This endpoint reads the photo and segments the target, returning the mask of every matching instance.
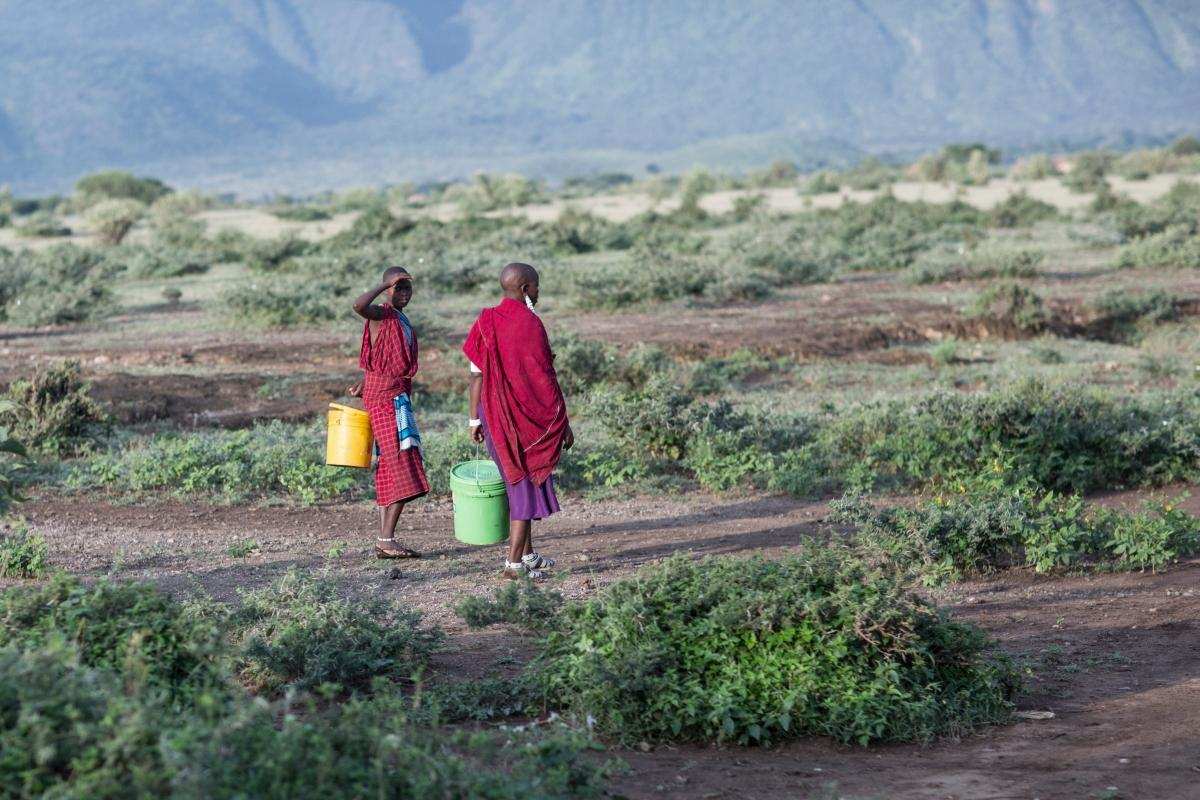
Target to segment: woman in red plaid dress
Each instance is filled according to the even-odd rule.
[[[411,406],[411,381],[418,368],[418,348],[416,334],[403,312],[412,297],[411,274],[399,266],[385,270],[380,286],[366,292],[355,301],[354,310],[365,319],[360,356],[365,380],[349,389],[351,395],[361,397],[370,416],[377,454],[375,472],[377,503],[381,510],[381,533],[375,546],[378,558],[418,558],[419,553],[397,542],[393,533],[406,502],[428,494],[429,488],[420,451],[421,444]],[[382,293],[386,303],[374,306],[373,301]]]

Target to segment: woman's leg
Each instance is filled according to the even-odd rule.
[[[530,551],[531,520],[510,520],[510,530],[508,562],[513,563],[519,563],[524,555]]]

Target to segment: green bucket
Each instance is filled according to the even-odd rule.
[[[476,545],[490,545],[505,541],[508,535],[509,523],[509,513],[505,481],[495,463],[489,460],[477,460],[460,463],[451,469],[450,480],[454,511],[454,537],[464,543]]]

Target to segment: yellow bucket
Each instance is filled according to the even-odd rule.
[[[330,465],[363,468],[369,467],[371,462],[372,433],[369,414],[362,410],[336,403],[330,403],[327,417],[328,423],[326,463]]]

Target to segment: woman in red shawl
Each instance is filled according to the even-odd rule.
[[[354,311],[365,319],[359,363],[365,380],[349,389],[350,395],[361,397],[370,418],[377,454],[375,472],[377,504],[381,509],[381,533],[375,548],[378,558],[418,558],[419,553],[396,542],[394,532],[405,503],[428,493],[429,488],[420,451],[421,443],[411,405],[412,379],[418,368],[418,345],[415,331],[402,311],[412,298],[411,275],[401,266],[386,269],[379,285],[360,296],[354,303]],[[375,306],[373,301],[383,292],[386,302]]]
[[[571,448],[574,440],[563,395],[553,365],[553,358],[545,328],[533,310],[539,296],[539,274],[528,264],[510,263],[501,271],[502,303],[481,311],[462,349],[471,363],[470,408],[478,416],[470,421],[475,441],[484,443],[505,478],[509,503],[510,529],[509,550],[502,575],[507,578],[542,578],[554,561],[533,551],[531,523],[560,510],[551,474],[563,450]]]

